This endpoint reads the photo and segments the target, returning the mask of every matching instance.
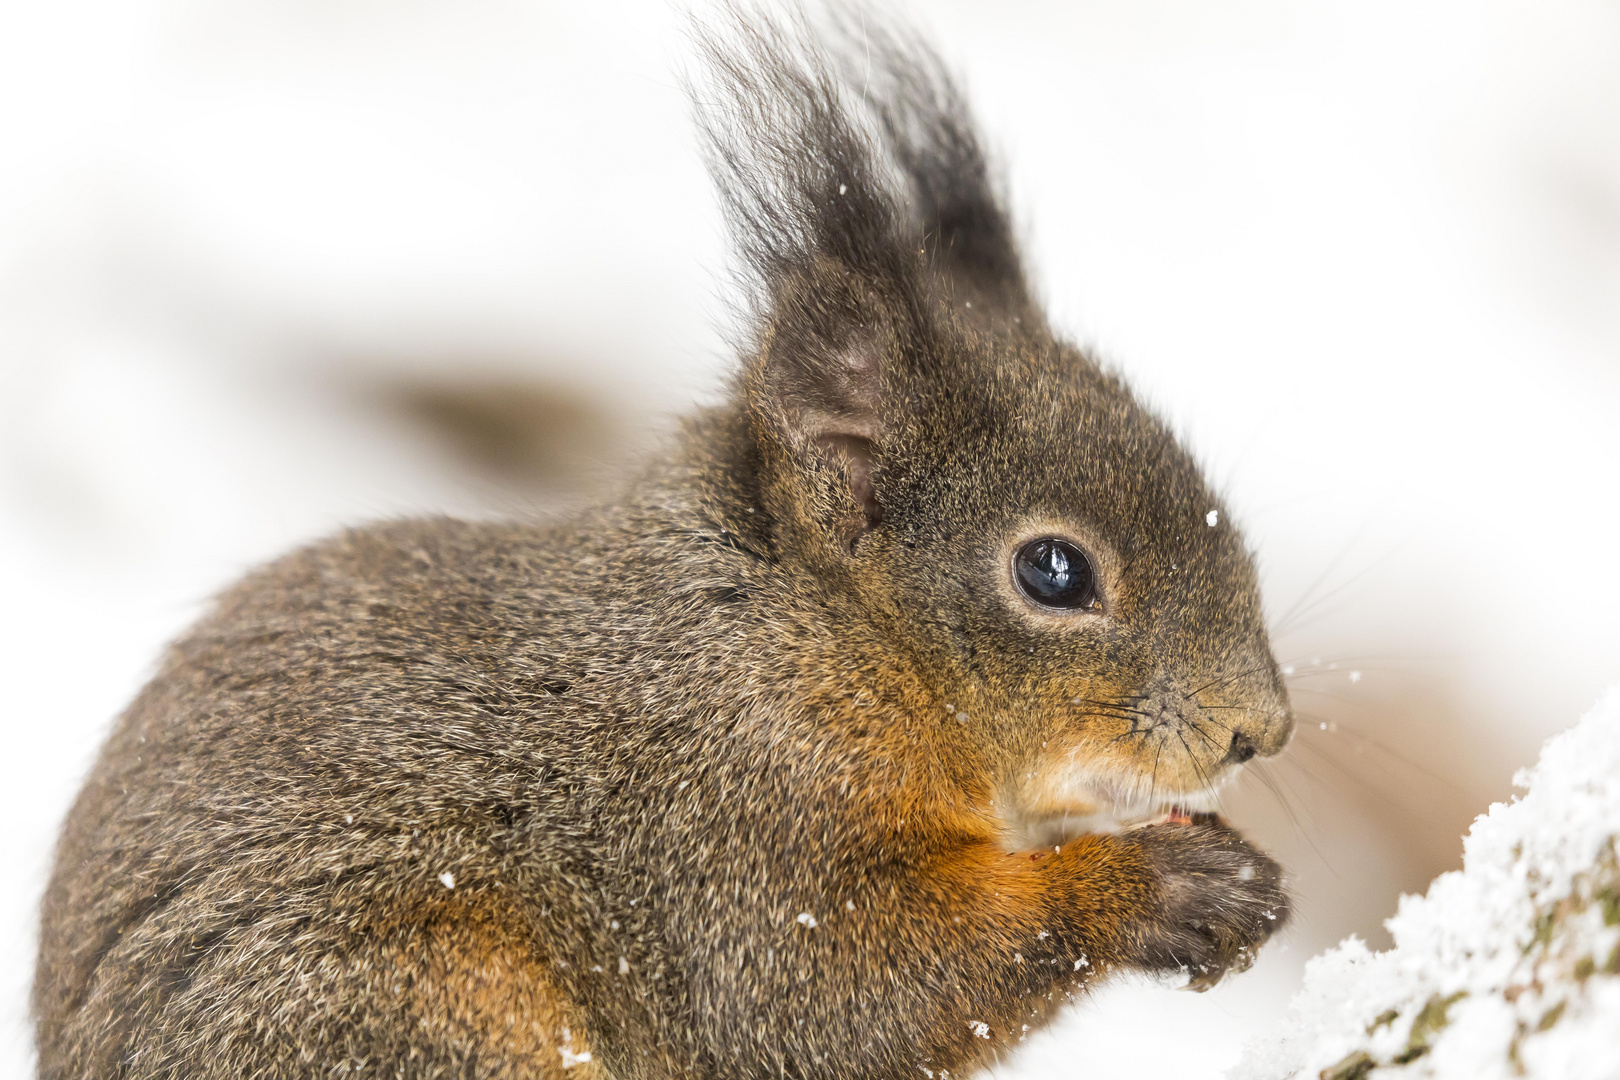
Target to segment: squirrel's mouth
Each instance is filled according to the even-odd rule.
[[[1121,832],[1152,825],[1170,823],[1191,823],[1207,820],[1213,816],[1211,811],[1193,808],[1185,803],[1175,803],[1151,812],[1123,815],[1111,811],[1067,812],[1046,816],[1015,816],[1004,818],[1004,845],[1008,851],[1020,851],[1061,845],[1083,835]]]
[[[1120,832],[1155,824],[1199,821],[1215,809],[1216,789],[1209,788],[1193,791],[1168,790],[1142,791],[1140,782],[1093,773],[1068,776],[1057,782],[1036,777],[1016,791],[1004,791],[996,804],[1003,826],[1004,845],[1010,852],[1059,845],[1082,835]]]

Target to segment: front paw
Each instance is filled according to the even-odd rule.
[[[1127,933],[1131,940],[1126,959],[1132,964],[1153,971],[1186,971],[1190,976],[1189,990],[1208,990],[1228,971],[1239,972],[1252,965],[1258,947],[1283,925],[1291,912],[1279,865],[1231,829],[1211,819],[1193,824],[1166,824],[1147,827],[1128,834],[1128,841],[1137,844],[1156,880],[1156,908]]]

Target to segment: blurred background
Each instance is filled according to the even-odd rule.
[[[1276,638],[1304,722],[1292,749],[1227,793],[1228,814],[1282,856],[1301,897],[1298,921],[1252,973],[1201,997],[1139,984],[1106,991],[997,1072],[1000,1077],[1219,1077],[1246,1038],[1280,1020],[1305,958],[1353,931],[1380,945],[1397,896],[1460,864],[1460,835],[1552,732],[1569,725],[1620,672],[1620,491],[1620,5],[1613,0],[944,0],[911,8],[960,71],[1001,160],[1040,289],[1058,326],[1122,371],[1181,430],[1211,470],[1260,556]],[[5,0],[0,5],[0,645],[0,859],[0,1074],[23,1075],[31,1060],[25,1014],[34,918],[55,829],[111,720],[147,675],[158,649],[243,569],[344,523],[396,514],[552,511],[576,503],[716,387],[728,361],[726,249],[677,83],[692,54],[680,12],[665,0]]]

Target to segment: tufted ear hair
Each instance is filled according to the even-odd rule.
[[[835,53],[845,85],[861,87],[861,98],[882,134],[884,146],[903,183],[911,221],[921,241],[929,271],[955,305],[970,303],[971,321],[1002,319],[1043,321],[1037,306],[1031,300],[1015,233],[963,94],[935,49],[915,31],[895,23],[873,19],[851,7],[835,3],[828,13],[839,46]]]
[[[834,8],[826,34],[818,38],[806,16],[775,17],[733,9],[722,28],[698,31],[709,78],[693,91],[708,158],[748,289],[751,339],[743,382],[746,404],[782,521],[797,519],[847,555],[884,520],[884,444],[897,406],[921,382],[975,377],[975,373],[941,371],[942,338],[961,329],[954,299],[974,297],[987,302],[966,321],[976,323],[987,306],[1014,316],[1026,309],[1022,274],[1005,215],[989,190],[983,156],[942,65],[921,43],[872,26],[856,38],[851,17]]]

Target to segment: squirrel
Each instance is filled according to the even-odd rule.
[[[562,521],[397,520],[345,531],[247,575],[174,645],[114,729],[67,819],[45,898],[33,1003],[41,1077],[763,1078],[949,1078],[994,1060],[1111,972],[1183,973],[1197,989],[1247,965],[1290,912],[1279,866],[1208,809],[1213,792],[1254,757],[1281,751],[1294,721],[1263,621],[1253,557],[1189,453],[1113,372],[1054,334],[1031,294],[1010,223],[960,92],[914,32],[868,24],[861,36],[755,13],[699,38],[711,83],[695,94],[709,160],[744,269],[748,335],[725,400],[695,413],[617,494]]]

